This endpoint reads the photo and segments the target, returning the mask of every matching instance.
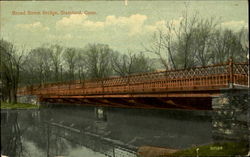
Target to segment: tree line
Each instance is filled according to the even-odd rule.
[[[197,66],[205,66],[211,64],[217,64],[226,62],[230,58],[237,62],[243,62],[247,60],[248,48],[248,30],[242,29],[239,31],[234,31],[229,29],[225,29],[218,25],[214,19],[202,19],[197,16],[189,17],[185,14],[177,27],[172,21],[167,23],[165,29],[160,29],[153,34],[151,45],[146,46],[142,52],[138,53],[129,51],[124,53],[119,52],[114,50],[107,45],[98,43],[88,44],[83,48],[67,47],[58,44],[44,45],[28,50],[22,48],[18,48],[12,43],[3,39],[0,40],[1,64],[1,82],[2,94],[1,98],[3,101],[16,102],[17,87],[37,84],[40,85],[53,82],[61,82],[77,80],[83,81],[87,79],[98,79],[113,76],[124,76],[136,73],[149,72],[157,69],[156,64],[160,63],[163,68],[167,70],[172,69],[185,69]],[[158,59],[149,58],[144,52],[154,53]]]
[[[196,66],[204,66],[214,64],[224,63],[228,61],[229,58],[231,58],[236,62],[243,62],[247,61],[247,57],[249,49],[248,44],[249,40],[248,37],[249,33],[247,28],[243,28],[237,31],[228,28],[224,28],[213,18],[206,18],[208,19],[201,18],[196,14],[190,17],[185,13],[178,26],[175,25],[175,21],[169,21],[166,25],[166,29],[159,29],[155,32],[151,42],[152,44],[149,46],[145,47],[145,51],[155,54],[159,58],[162,65],[166,69],[185,69],[190,68]]]
[[[2,95],[2,100],[8,100],[11,102],[16,102],[16,96],[17,88],[21,86],[34,85],[41,85],[46,83],[59,82],[63,82],[77,80],[83,81],[89,79],[99,79],[114,76],[124,76],[136,73],[153,71],[154,70],[151,59],[142,53],[134,53],[130,52],[126,53],[122,53],[115,51],[105,44],[89,44],[84,48],[64,47],[58,44],[44,45],[35,48],[28,51],[17,49],[14,44],[3,39],[0,40],[1,56],[1,73]]]

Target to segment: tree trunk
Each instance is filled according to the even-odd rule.
[[[58,82],[58,66],[55,66],[55,81]]]
[[[10,103],[13,104],[15,104],[17,102],[17,98],[16,93],[17,95],[17,90],[15,88],[11,88],[10,91],[10,96],[9,100],[10,98]]]

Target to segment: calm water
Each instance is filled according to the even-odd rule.
[[[211,117],[199,111],[161,110],[153,109],[149,110],[143,109],[113,108],[89,107],[62,107],[58,108],[50,108],[35,110],[14,110],[10,111],[6,110],[1,110],[1,154],[8,155],[12,157],[22,156],[29,157],[53,157],[57,156],[78,157],[93,157],[116,156],[114,157],[124,156],[133,157],[140,146],[152,146],[172,148],[185,148],[196,145],[204,144],[212,142],[212,130]]]

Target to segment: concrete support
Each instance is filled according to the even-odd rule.
[[[234,142],[241,141],[248,142],[250,145],[249,131],[250,133],[249,119],[250,121],[249,114],[249,102],[250,104],[248,89],[227,89],[229,90],[224,90],[222,91],[222,95],[218,97],[214,97],[212,101],[212,107],[214,111],[212,120],[213,128],[213,137],[215,141],[236,141]]]
[[[102,121],[107,121],[107,116],[106,109],[105,108],[100,106],[101,107],[95,107],[95,111],[94,109],[96,119]]]
[[[95,115],[96,119],[93,124],[93,131],[98,134],[100,135],[104,135],[108,133],[107,126],[108,125],[107,120],[107,110],[103,107],[95,107]]]

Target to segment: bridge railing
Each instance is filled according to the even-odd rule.
[[[244,85],[248,85],[249,69],[249,63],[237,63],[229,62],[225,64],[212,65],[204,67],[197,67],[188,69],[154,72],[138,74],[122,77],[115,77],[103,79],[93,80],[88,80],[83,82],[77,81],[61,83],[57,83],[47,84],[40,86],[34,86],[21,88],[17,91],[20,95],[25,94],[50,95],[80,95],[103,94],[112,94],[140,92],[140,93],[147,92],[162,92],[166,91],[187,90],[218,88],[227,87],[231,84]]]
[[[233,82],[234,84],[243,85],[247,86],[249,82],[248,83],[249,75],[249,65],[245,63],[236,63],[234,64],[233,65]]]

